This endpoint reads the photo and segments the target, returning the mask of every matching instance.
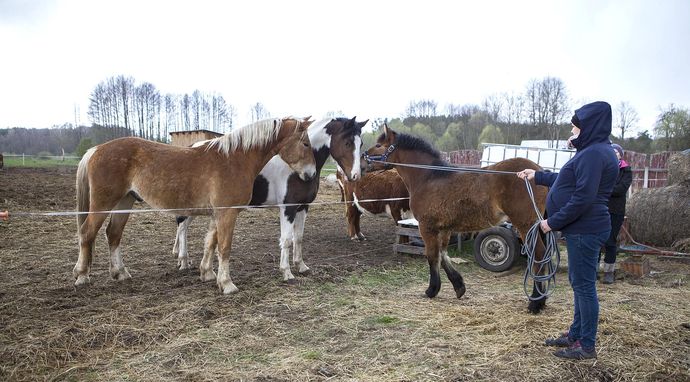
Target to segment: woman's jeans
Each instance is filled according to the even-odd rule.
[[[599,306],[596,288],[596,279],[600,249],[609,236],[610,230],[596,234],[565,234],[568,257],[568,275],[574,294],[574,318],[568,333],[571,339],[579,340],[581,345],[586,349],[592,349],[595,345],[599,312]]]
[[[624,214],[620,214],[610,213],[611,219],[611,231],[609,236],[605,244],[605,256],[604,260],[606,264],[615,264],[617,255],[617,239],[622,225],[624,220],[625,216]]]

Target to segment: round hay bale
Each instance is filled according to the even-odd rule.
[[[690,149],[677,153],[670,156],[668,162],[668,185],[682,185],[690,188]]]
[[[666,187],[640,190],[634,194],[629,201],[626,210],[629,223],[630,233],[636,241],[652,245],[671,247],[674,242],[690,237],[690,188],[677,184]]]

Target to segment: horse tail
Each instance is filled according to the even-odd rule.
[[[89,212],[90,196],[90,189],[88,175],[88,165],[91,157],[95,151],[95,147],[87,151],[80,161],[78,166],[76,180],[76,188],[77,212]],[[85,214],[77,214],[78,231],[86,219],[87,215]]]

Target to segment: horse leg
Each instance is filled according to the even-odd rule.
[[[360,240],[361,241],[366,240],[366,236],[361,233],[361,229],[360,224],[362,213],[357,207],[353,206],[354,209],[353,214],[354,214],[353,221],[353,228],[354,236],[351,236],[352,239]]]
[[[310,272],[310,268],[304,263],[303,258],[303,235],[305,226],[305,222],[307,215],[308,211],[306,208],[305,210],[297,212],[293,226],[293,263],[298,266],[298,272],[301,274],[307,274]]]
[[[119,213],[117,214],[111,214],[109,223],[106,229],[106,236],[108,241],[111,260],[110,265],[110,275],[112,279],[119,281],[130,279],[132,278],[123,262],[120,246],[123,231],[129,217],[129,213]],[[136,199],[132,196],[128,194],[118,203],[115,209],[120,210],[124,210],[131,209]]]
[[[216,221],[213,216],[210,220],[208,231],[205,238],[204,253],[199,265],[200,275],[201,282],[211,281],[216,279],[216,275],[212,268],[213,264],[213,256],[215,253],[218,241]]]
[[[430,273],[429,285],[425,293],[430,298],[436,297],[440,290],[441,285],[440,274],[440,261],[439,252],[438,233],[427,229],[420,224],[419,228],[425,247],[425,255],[428,261]]]
[[[546,306],[546,297],[539,291],[544,291],[548,285],[546,282],[535,282],[533,286],[533,291],[528,304],[528,311],[534,314],[538,314]],[[549,271],[546,266],[542,269],[539,269],[539,265],[535,264],[543,259],[545,254],[544,235],[538,227],[539,231],[534,257],[536,261],[534,266],[531,270],[533,274],[543,274]],[[534,223],[529,221],[527,217],[521,221],[516,222],[511,219],[519,231],[524,244],[525,240],[526,234]]]
[[[75,283],[76,286],[85,285],[90,283],[89,275],[92,262],[96,236],[99,230],[106,218],[108,214],[89,214],[79,228],[79,242],[80,248],[78,260],[73,269],[73,275],[76,280]]]
[[[449,231],[444,231],[439,234],[441,260],[442,266],[448,278],[452,283],[458,299],[462,297],[466,290],[463,278],[458,270],[453,265],[448,255],[447,247],[452,233]]]
[[[175,243],[173,250],[173,253],[177,253],[178,262],[178,266],[179,270],[185,270],[191,268],[191,261],[189,258],[187,247],[187,236],[188,228],[195,216],[181,216],[177,217],[177,223],[178,221]]]
[[[239,212],[237,209],[229,209],[217,213],[216,218],[216,228],[218,243],[218,272],[217,285],[223,294],[230,294],[238,292],[238,288],[234,284],[231,279],[229,272],[229,260],[233,237],[234,229]]]
[[[280,241],[281,254],[280,261],[280,269],[283,274],[283,279],[285,282],[292,283],[295,278],[291,271],[289,262],[290,254],[290,250],[293,244],[293,239],[294,223],[289,221],[288,215],[286,216],[287,212],[285,208],[281,206],[280,211],[281,234]]]
[[[548,282],[535,282],[533,286],[533,290],[528,307],[528,311],[534,314],[540,313],[545,307],[547,297],[542,293],[540,291],[545,293],[548,286]],[[545,248],[543,234],[540,229],[535,252],[535,258],[537,262],[543,260],[545,253]],[[535,265],[532,271],[535,274],[544,274],[548,272],[548,268],[546,266],[540,267],[543,269],[537,269],[538,265]]]

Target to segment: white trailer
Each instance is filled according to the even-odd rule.
[[[504,160],[518,157],[530,159],[546,170],[557,172],[576,154],[575,150],[565,149],[566,141],[553,142],[545,141],[523,141],[521,145],[514,145],[487,143],[483,144],[482,158],[480,163],[482,167],[497,163]],[[521,243],[514,228],[510,223],[505,223],[479,232],[474,240],[474,252],[475,260],[485,269],[496,272],[504,271],[512,267],[521,252]]]
[[[558,172],[563,165],[575,155],[576,151],[562,148],[550,148],[533,146],[487,143],[483,143],[482,158],[480,164],[483,167],[494,164],[507,159],[516,158],[524,158],[532,160],[546,170]]]

